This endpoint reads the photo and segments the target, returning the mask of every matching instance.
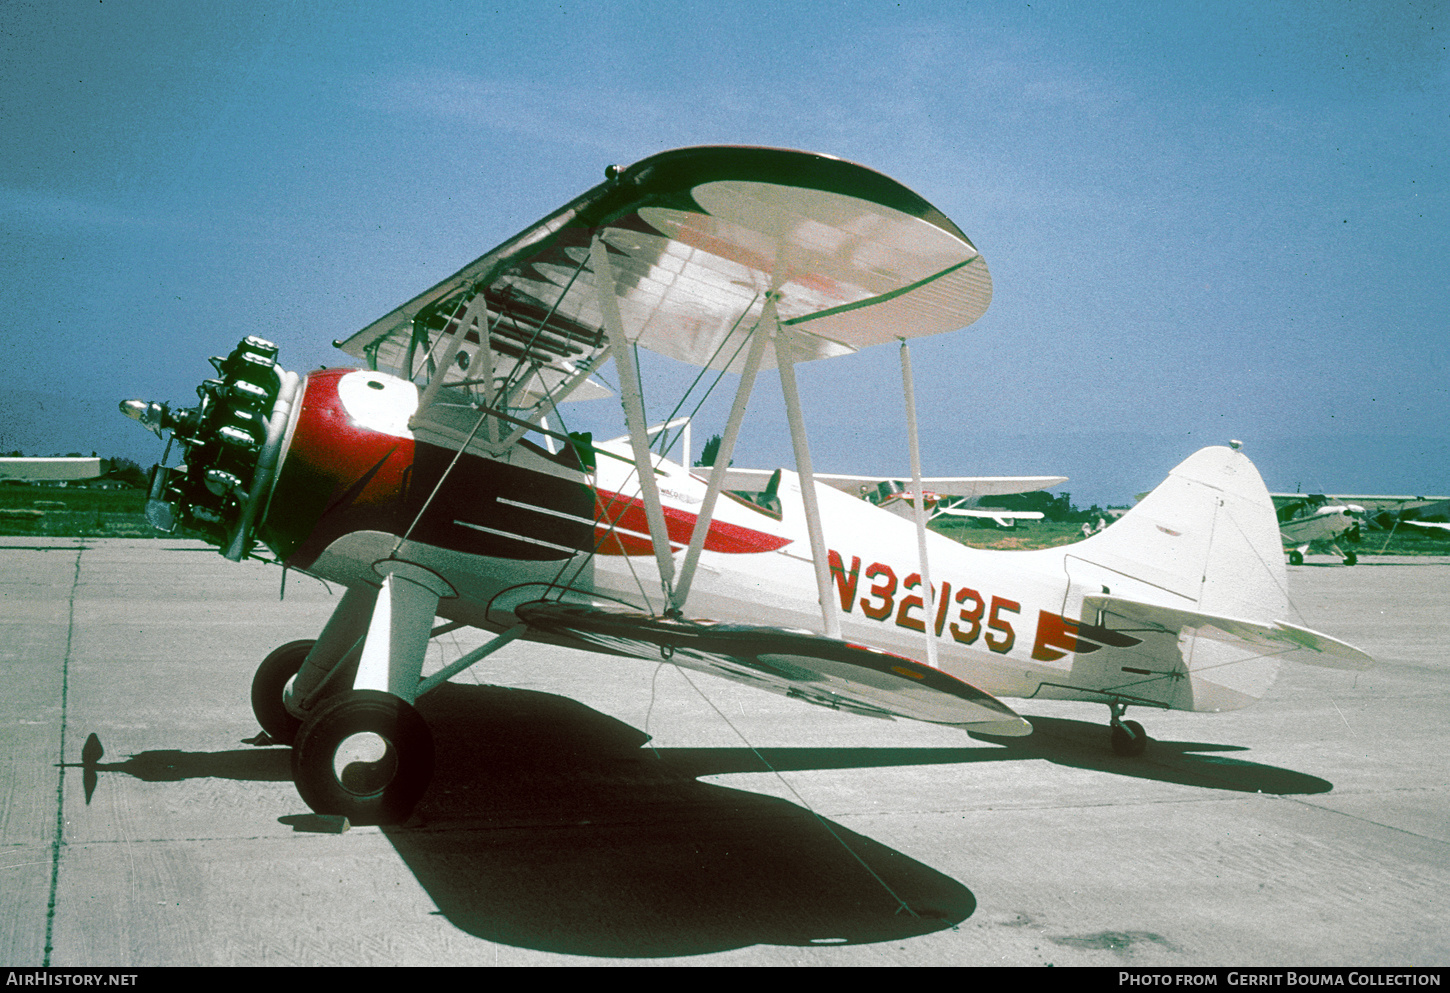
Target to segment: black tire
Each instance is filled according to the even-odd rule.
[[[303,726],[296,739],[292,756],[292,772],[300,796],[317,814],[343,815],[353,824],[396,824],[405,821],[429,784],[434,766],[434,742],[425,721],[411,705],[396,696],[376,690],[349,690],[324,701]],[[382,756],[354,761],[338,769],[344,744],[365,734],[381,739]]]
[[[1357,554],[1352,551],[1346,553],[1343,560],[1343,564],[1347,566],[1354,566],[1357,562]]]
[[[1125,757],[1135,757],[1141,755],[1145,750],[1148,742],[1148,738],[1141,724],[1135,721],[1128,720],[1119,725],[1114,725],[1111,729],[1111,746],[1115,754]]]
[[[1304,560],[1303,559],[1303,554],[1296,550],[1291,550],[1288,555],[1289,563],[1295,565],[1302,565]]]
[[[283,704],[283,691],[288,681],[297,674],[314,644],[315,640],[298,640],[280,646],[266,657],[255,673],[251,690],[251,700],[254,713],[263,730],[276,742],[292,745],[302,721],[290,713]]]

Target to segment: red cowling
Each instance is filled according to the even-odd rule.
[[[414,461],[415,441],[362,426],[349,415],[338,392],[338,381],[356,369],[326,369],[306,375],[292,432],[284,451],[259,535],[285,562],[305,569],[338,536],[361,528],[401,534],[408,524],[404,517],[409,471]]]

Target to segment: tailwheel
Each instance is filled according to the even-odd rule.
[[[1135,757],[1144,753],[1148,742],[1148,738],[1141,724],[1132,720],[1114,722],[1111,728],[1111,746],[1115,754],[1126,757]]]
[[[1291,550],[1288,554],[1289,563],[1295,565],[1302,565],[1304,561],[1302,553],[1297,550]]]
[[[297,674],[315,643],[313,640],[299,640],[282,645],[267,656],[256,671],[251,688],[251,700],[254,713],[263,730],[276,742],[290,745],[294,740],[302,722],[287,709],[283,702],[283,692],[288,682]]]
[[[400,698],[378,690],[345,691],[321,703],[315,713],[304,723],[295,741],[292,759],[293,776],[301,798],[317,813],[342,815],[355,824],[397,824],[405,820],[426,789],[433,771],[434,749],[431,731],[413,706]]]
[[[1141,724],[1131,720],[1122,720],[1127,705],[1119,702],[1109,702],[1111,715],[1110,726],[1110,740],[1112,749],[1115,754],[1126,757],[1135,757],[1143,754],[1148,742],[1148,738]]]

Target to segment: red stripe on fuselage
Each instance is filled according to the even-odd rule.
[[[642,500],[599,489],[596,496],[596,517],[595,534],[598,553],[613,555],[643,555],[652,553],[648,522]],[[704,546],[705,550],[729,554],[743,554],[775,551],[789,543],[791,539],[720,521],[713,520],[707,533]],[[667,535],[672,543],[685,546],[690,540],[698,515],[677,508],[663,506]]]

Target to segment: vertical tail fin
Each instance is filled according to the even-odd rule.
[[[1255,466],[1237,450],[1214,446],[1192,454],[1134,508],[1106,530],[1066,549],[1066,568],[1074,586],[1090,598],[1101,595],[1182,611],[1272,624],[1288,607],[1287,578],[1272,501]],[[1185,625],[1166,625],[1160,634],[1149,635],[1128,657],[1108,650],[1086,658],[1074,680],[1178,709],[1223,710],[1245,706],[1262,696],[1277,675],[1278,663],[1263,646],[1224,639],[1222,633]]]
[[[1200,611],[1270,621],[1287,609],[1287,576],[1272,502],[1256,468],[1244,454],[1224,446],[1202,449],[1177,466],[1164,481],[1110,528],[1069,548],[1069,556],[1128,579],[1112,593]]]

